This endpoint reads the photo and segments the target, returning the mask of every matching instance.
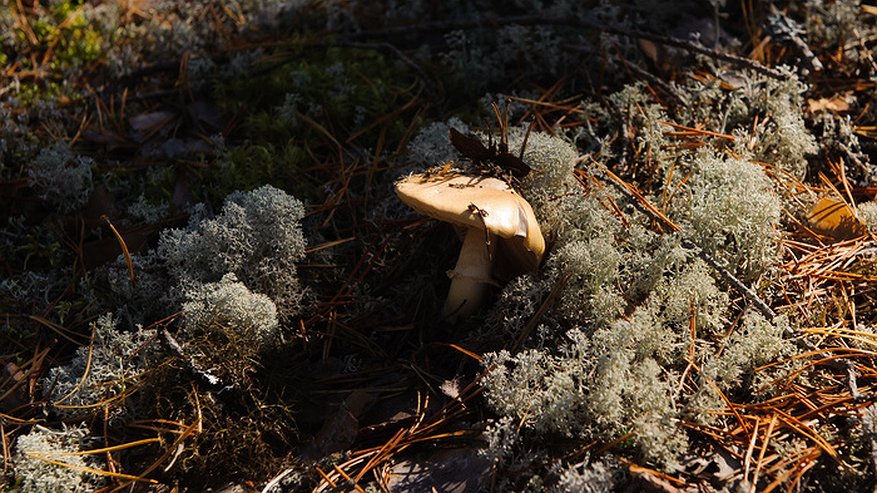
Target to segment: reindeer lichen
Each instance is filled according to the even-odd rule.
[[[276,306],[281,317],[293,316],[300,310],[303,291],[298,279],[295,263],[303,257],[306,242],[299,222],[304,215],[304,206],[295,198],[276,188],[267,185],[250,192],[235,192],[227,196],[221,213],[213,219],[203,219],[193,216],[187,229],[166,230],[162,233],[156,253],[164,263],[172,278],[177,279],[183,291],[194,284],[220,281],[227,273],[232,273],[252,291],[269,296]]]
[[[779,259],[779,223],[781,216],[781,207],[779,198],[773,190],[773,184],[760,166],[749,161],[704,152],[693,159],[691,177],[671,210],[671,218],[679,222],[688,237],[715,258],[722,261],[728,269],[747,281],[755,280],[771,265]]]
[[[119,329],[111,313],[101,315],[93,325],[94,337],[90,345],[80,346],[71,362],[52,368],[41,382],[49,404],[49,410],[69,421],[75,421],[93,415],[106,413],[113,421],[129,414],[136,407],[127,398],[144,379],[160,357],[154,333],[141,330],[126,332]]]
[[[872,201],[858,204],[857,209],[857,217],[872,231],[877,231],[877,202]]]
[[[277,341],[279,324],[275,305],[268,296],[252,292],[231,273],[225,275],[218,283],[209,283],[190,289],[186,293],[187,301],[182,304],[182,312],[186,324],[185,328],[186,338],[197,338],[218,331],[225,335],[222,339],[228,339],[233,347],[237,348],[241,356],[266,348]]]
[[[32,184],[39,191],[40,197],[49,202],[61,212],[70,212],[83,206],[87,201],[93,187],[92,178],[92,168],[94,164],[93,159],[83,156],[75,156],[66,143],[55,143],[43,149],[30,164],[28,171]]]
[[[28,434],[19,436],[15,442],[13,461],[17,487],[12,491],[32,492],[85,493],[97,490],[106,484],[105,478],[85,469],[101,470],[105,467],[97,454],[87,455],[79,455],[81,451],[93,448],[97,441],[89,438],[89,431],[84,425],[65,427],[59,431],[37,425]]]

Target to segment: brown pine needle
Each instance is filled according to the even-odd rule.
[[[631,473],[635,473],[648,474],[669,482],[681,487],[686,485],[685,481],[665,473],[639,465],[623,457],[619,456],[618,459],[622,462],[627,465]]]
[[[759,452],[759,456],[756,462],[755,468],[752,479],[750,493],[754,493],[757,486],[759,473],[764,462],[765,453],[769,444],[777,419],[777,415],[773,414],[762,442],[762,446]]]
[[[56,323],[37,315],[28,315],[27,318],[36,322],[48,328],[64,339],[78,346],[82,344],[83,340],[77,340],[73,337],[84,337],[80,334],[72,331]]]
[[[159,484],[157,480],[126,474],[107,471],[99,469],[71,464],[61,461],[49,458],[48,452],[28,451],[24,451],[24,454],[32,458],[51,464],[74,470],[98,475],[108,477],[127,480],[133,482],[144,482],[152,484]]]
[[[305,255],[309,255],[325,249],[332,248],[336,246],[342,245],[350,242],[356,240],[356,237],[349,237],[341,239],[330,241],[305,249]]]
[[[135,272],[132,259],[127,245],[122,236],[105,214],[100,217],[106,222],[116,238],[121,248],[129,274],[131,286],[133,289],[136,285]]]
[[[479,362],[484,359],[479,355],[456,344],[450,343],[448,346]]]
[[[319,466],[314,466],[315,469],[322,478],[327,483],[333,488],[337,488],[337,484],[333,481],[331,477],[326,474]]]
[[[750,437],[749,445],[746,452],[743,463],[743,483],[745,484],[748,480],[749,472],[751,464],[752,454],[754,450],[760,424],[760,420],[756,419],[755,421],[755,425]],[[757,477],[753,475],[754,481],[757,481]]]
[[[122,450],[152,443],[161,443],[161,438],[148,438],[113,446],[106,447],[81,451],[70,452],[62,451],[44,451],[38,453],[45,456],[75,456],[92,455]]]
[[[95,335],[97,330],[93,324],[90,340],[89,342],[85,368],[82,376],[78,383],[73,388],[70,392],[53,403],[54,406],[58,406],[76,393],[84,384],[88,377],[91,366]]]
[[[664,124],[683,131],[691,135],[702,135],[721,138],[733,142],[737,139],[732,135],[719,133],[678,124],[666,121],[659,121],[658,123]]]

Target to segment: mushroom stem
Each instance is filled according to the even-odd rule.
[[[452,322],[459,318],[465,318],[475,313],[483,304],[489,292],[489,285],[495,284],[491,276],[495,247],[497,240],[496,236],[487,234],[484,230],[476,228],[467,228],[462,247],[455,268],[446,273],[451,279],[448,296],[443,309],[443,316]]]

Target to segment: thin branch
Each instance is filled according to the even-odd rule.
[[[526,15],[524,16],[496,17],[492,16],[480,17],[463,21],[441,21],[421,23],[414,25],[391,27],[379,30],[368,31],[351,35],[352,39],[396,39],[400,36],[417,32],[446,32],[482,28],[496,28],[511,25],[535,26],[546,25],[563,26],[586,30],[598,31],[633,38],[645,39],[660,44],[679,48],[737,65],[776,79],[785,79],[786,75],[780,71],[763,65],[757,61],[709,48],[697,42],[604,24],[597,23],[573,17],[549,17],[537,15]]]

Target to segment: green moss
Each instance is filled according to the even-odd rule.
[[[258,59],[252,64],[245,77],[236,77],[218,81],[214,93],[217,101],[223,102],[228,113],[243,111],[248,115],[245,126],[246,136],[251,139],[276,141],[291,137],[305,138],[309,135],[318,136],[321,130],[296,119],[295,112],[306,115],[330,131],[343,135],[352,129],[360,127],[366,120],[390,113],[404,103],[411,81],[399,76],[392,61],[376,51],[333,48],[322,51],[299,53],[282,53]],[[401,125],[390,127],[392,137],[399,137],[405,128]],[[301,101],[301,105],[290,104],[289,95],[293,95],[293,101]],[[291,60],[278,62],[286,57]],[[317,140],[326,139],[324,135]]]
[[[303,172],[310,159],[305,149],[294,140],[290,139],[278,146],[270,142],[247,143],[228,149],[215,165],[218,169],[205,177],[211,184],[210,192],[212,201],[218,202],[231,192],[237,190],[250,190],[266,183],[283,184],[293,195],[307,199],[315,197],[319,183],[309,180]]]
[[[66,99],[78,99],[80,95],[76,87],[83,66],[100,60],[113,42],[112,28],[100,20],[90,19],[85,15],[92,7],[83,6],[83,2],[66,0],[54,3],[44,11],[43,15],[29,19],[31,35],[16,22],[13,34],[7,38],[5,47],[0,53],[0,65],[15,64],[21,70],[35,72],[39,76],[22,78],[14,94],[20,104],[27,106],[43,101],[51,101],[62,97]]]
[[[265,183],[281,183],[296,195],[305,199],[315,197],[317,188],[326,181],[320,175],[303,173],[305,166],[314,165],[313,155],[337,154],[337,144],[363,149],[375,148],[381,138],[383,142],[398,142],[409,129],[403,119],[395,118],[387,125],[379,125],[348,142],[344,142],[352,132],[383,116],[394,112],[413,97],[410,77],[400,77],[393,61],[377,51],[334,48],[310,52],[299,52],[293,47],[291,52],[275,54],[256,59],[238,76],[228,77],[218,74],[214,86],[214,96],[226,113],[246,115],[240,129],[229,137],[229,150],[219,162],[221,173],[210,173],[215,187],[210,194],[218,199],[235,189],[250,189]]]

